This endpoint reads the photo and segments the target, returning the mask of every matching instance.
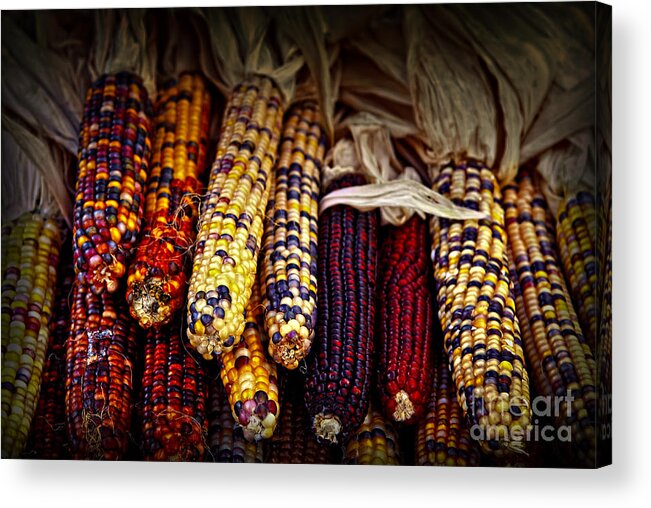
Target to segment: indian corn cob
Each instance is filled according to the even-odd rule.
[[[267,462],[275,464],[334,464],[333,448],[328,446],[320,444],[316,439],[310,428],[310,420],[305,408],[302,379],[290,379],[286,383],[282,393],[283,411],[276,430],[269,444]]]
[[[73,216],[74,258],[76,271],[81,279],[90,284],[94,292],[116,291],[122,278],[126,273],[126,266],[138,238],[144,206],[144,189],[147,178],[150,151],[149,122],[150,106],[146,91],[139,77],[129,73],[124,72],[113,75],[104,75],[91,85],[87,93],[79,135],[78,168]]]
[[[362,424],[351,437],[347,444],[344,460],[344,464],[371,465],[400,465],[400,457],[398,443],[395,431],[390,422],[386,421],[381,413],[371,407]]]
[[[414,216],[401,226],[387,226],[379,257],[379,278],[378,301],[379,322],[378,339],[379,345],[377,382],[383,411],[387,418],[395,422],[413,423],[423,416],[431,383],[432,347],[435,320],[430,257],[430,241],[427,223],[424,219]]]
[[[72,457],[76,459],[91,459],[118,460],[124,456],[128,448],[128,440],[135,395],[133,386],[134,370],[137,348],[137,326],[129,314],[123,292],[95,294],[86,282],[77,279],[73,286],[71,328],[66,347],[66,420]]]
[[[289,369],[295,369],[310,351],[316,322],[318,204],[320,187],[320,173],[325,151],[325,138],[317,106],[312,104],[302,104],[291,109],[285,123],[279,153],[272,180],[262,249],[263,301],[266,315],[265,324],[269,339],[269,352],[274,361]]]
[[[247,307],[245,328],[241,342],[230,351],[222,353],[219,358],[221,379],[226,392],[235,422],[241,424],[244,437],[249,441],[258,441],[272,436],[278,420],[280,408],[276,365],[266,357],[266,339],[263,332],[263,319],[258,286],[255,285]]]
[[[522,437],[529,425],[531,416],[528,374],[526,370],[518,320],[515,314],[513,289],[507,256],[504,217],[499,186],[491,170],[481,163],[469,162],[444,166],[435,182],[435,189],[459,205],[485,213],[487,218],[479,220],[452,220],[436,217],[432,221],[434,251],[432,255],[438,298],[438,312],[444,335],[444,344],[457,393],[457,397],[472,433],[474,425],[482,447],[487,452],[501,454],[507,451],[521,451],[524,445]]]
[[[240,339],[244,331],[246,307],[256,278],[258,253],[263,231],[263,221],[269,196],[269,179],[272,171],[281,129],[283,110],[281,93],[269,78],[255,77],[237,87],[231,95],[222,125],[216,157],[211,172],[207,195],[202,204],[188,297],[188,336],[192,345],[207,359],[232,349]]]
[[[321,282],[318,289],[319,314],[313,355],[308,368],[305,393],[307,407],[315,434],[322,441],[341,443],[361,425],[368,411],[371,386],[375,312],[378,218],[376,211],[362,212],[346,205],[338,205],[325,210],[319,218],[318,275]],[[347,175],[332,183],[328,191],[365,183],[364,177],[357,175]]]
[[[547,397],[553,397],[560,409],[555,416],[558,425],[569,425],[572,431],[571,440],[579,460],[587,464],[594,463],[595,423],[595,363],[589,346],[583,338],[563,277],[561,265],[555,250],[554,235],[548,225],[549,212],[543,196],[527,171],[521,170],[518,181],[504,188],[504,202],[509,239],[510,255],[516,277],[518,296],[518,313],[522,327],[531,330],[525,337],[525,347],[538,394]]]
[[[556,227],[556,236],[563,266],[571,291],[571,295],[577,311],[582,331],[590,346],[594,350],[597,333],[597,283],[598,277],[595,247],[596,237],[596,214],[593,196],[586,192],[578,192],[567,197],[562,201],[559,209]]]
[[[231,409],[226,394],[222,385],[218,380],[212,380],[209,386],[209,407],[208,411],[209,425],[209,439],[210,455],[213,461],[223,463],[262,463],[264,458],[264,441],[250,442],[245,439],[240,425],[234,422]]]
[[[426,416],[418,423],[416,447],[416,465],[425,466],[479,466],[480,457],[477,444],[472,438],[464,420],[463,412],[456,399],[456,389],[451,377],[446,353],[442,350],[435,362]]]
[[[2,339],[1,400],[2,458],[15,458],[20,455],[27,440],[29,430],[37,405],[42,378],[43,367],[50,334],[49,324],[55,289],[61,238],[61,231],[55,219],[37,212],[27,212],[19,218],[12,229],[7,245],[5,270],[2,276]]]
[[[66,342],[70,328],[70,311],[71,291],[74,278],[74,268],[72,262],[71,244],[66,244],[65,252],[62,256],[54,306],[50,324],[50,343],[48,347],[43,370],[40,394],[35,414],[31,425],[26,456],[48,460],[68,458],[68,448],[65,421],[65,372]]]
[[[141,422],[142,428],[141,449],[144,460],[167,461],[203,461],[207,439],[207,427],[206,404],[207,394],[204,369],[197,359],[186,349],[181,332],[182,328],[181,314],[177,313],[169,324],[159,328],[151,328],[147,330],[144,345],[144,370],[141,389]]]
[[[182,74],[177,82],[172,80],[161,92],[157,100],[153,150],[150,174],[147,184],[145,200],[145,217],[142,237],[137,247],[134,259],[129,268],[127,283],[127,296],[131,314],[144,329],[169,323],[176,311],[182,307],[187,287],[188,253],[194,241],[196,233],[195,227],[198,214],[198,193],[201,187],[200,180],[206,165],[207,140],[211,102],[204,79],[200,75]]]

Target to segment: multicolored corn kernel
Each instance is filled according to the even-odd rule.
[[[264,459],[264,441],[250,442],[245,439],[240,425],[234,422],[229,402],[222,384],[217,380],[213,379],[209,385],[209,403],[208,407],[209,433],[208,441],[209,445],[209,452],[208,459],[215,462],[226,463],[262,463]]]
[[[297,377],[285,379],[285,385],[282,392],[283,410],[279,420],[278,426],[269,444],[266,462],[274,464],[336,464],[334,451],[332,447],[318,443],[311,429],[310,420],[305,408],[303,380]]]
[[[306,405],[312,422],[312,427],[318,439],[324,442],[341,443],[360,426],[367,414],[370,400],[375,319],[378,220],[377,211],[361,212],[349,206],[337,205],[324,211],[319,219],[318,272],[320,283],[318,290],[319,316],[313,351],[308,367],[305,388]],[[328,191],[366,183],[360,175],[348,175],[332,183]]]
[[[2,458],[18,458],[26,444],[29,430],[38,402],[46,353],[50,339],[49,324],[55,292],[61,237],[61,232],[56,220],[37,212],[29,212],[19,217],[12,229],[7,244],[5,268],[2,278],[2,337],[1,404]]]
[[[320,174],[325,152],[325,136],[321,126],[318,106],[311,104],[302,104],[291,109],[285,122],[269,198],[262,251],[263,302],[265,310],[265,324],[269,338],[269,353],[276,362],[289,369],[295,369],[310,351],[316,324],[318,204],[320,189]]]
[[[561,265],[556,252],[553,233],[548,226],[549,211],[542,193],[526,170],[521,170],[517,182],[504,188],[504,201],[511,259],[515,278],[519,304],[517,309],[522,328],[531,330],[529,334],[525,334],[525,349],[538,395],[553,398],[555,408],[559,408],[554,416],[557,425],[569,426],[571,430],[572,453],[582,464],[594,464],[596,394],[595,389],[595,363],[589,346],[583,337],[563,278]]]
[[[269,179],[272,172],[282,125],[283,107],[281,93],[269,78],[255,77],[235,88],[229,100],[222,125],[216,158],[211,170],[207,194],[202,203],[188,299],[188,336],[193,347],[207,359],[232,349],[239,341],[244,331],[246,306],[256,279],[258,253],[262,239],[264,217],[270,190]]]
[[[380,412],[371,407],[362,424],[351,437],[347,444],[344,460],[344,464],[367,465],[399,465],[401,461],[396,433],[390,422],[386,421]]]
[[[586,192],[579,192],[569,196],[561,202],[558,213],[558,219],[556,225],[556,236],[563,266],[571,291],[571,295],[577,311],[582,331],[590,347],[594,350],[597,333],[597,285],[598,277],[595,247],[596,237],[596,215],[594,197]]]
[[[276,365],[267,358],[266,349],[266,338],[263,332],[263,309],[261,304],[258,286],[255,285],[247,309],[246,325],[241,341],[231,351],[222,353],[219,358],[220,368],[220,376],[232,410],[234,420],[241,426],[244,437],[249,441],[257,441],[270,438],[273,434],[280,414],[279,394]]]
[[[435,322],[433,286],[430,257],[430,240],[427,223],[424,219],[414,216],[402,226],[387,226],[384,239],[381,243],[378,298],[379,323],[378,338],[378,389],[384,414],[390,421],[413,424],[423,416],[431,383],[432,349]]]
[[[31,458],[50,460],[68,458],[69,453],[67,440],[65,420],[65,395],[66,343],[70,328],[70,305],[74,271],[70,244],[66,244],[65,251],[61,256],[53,310],[50,322],[50,342],[46,354],[42,377],[40,393],[34,417],[30,429],[29,437],[24,456]]]
[[[78,165],[73,216],[74,258],[76,272],[96,293],[117,291],[138,238],[144,209],[144,190],[147,177],[150,152],[150,106],[146,91],[140,78],[130,73],[123,72],[115,75],[104,75],[91,85],[87,93],[79,138]]]
[[[95,294],[87,283],[78,279],[74,282],[71,317],[71,328],[66,347],[66,420],[72,459],[118,460],[124,457],[128,449],[131,420],[134,403],[134,366],[138,348],[137,325],[130,317],[123,292]]]
[[[442,350],[435,361],[426,416],[418,422],[415,465],[426,466],[479,466],[480,459],[479,448],[471,436],[466,424],[462,410],[457,401],[455,384],[452,380],[446,353]]]
[[[142,379],[140,402],[142,431],[141,444],[142,455],[145,460],[160,461],[202,461],[207,447],[208,422],[206,412],[207,390],[204,370],[201,364],[186,347],[181,335],[182,325],[181,315],[177,313],[170,324],[159,328],[151,328],[146,333],[144,347],[144,373]]]
[[[513,285],[509,272],[504,217],[499,186],[491,170],[481,163],[470,162],[443,166],[433,188],[458,205],[485,213],[487,218],[479,220],[452,220],[434,217],[432,223],[434,250],[432,254],[438,299],[438,313],[444,335],[444,344],[456,389],[458,400],[471,430],[475,426],[483,451],[498,454],[521,451],[524,446],[523,433],[530,426],[531,416],[528,374],[526,370],[519,325],[515,312]]]
[[[131,314],[143,328],[165,325],[170,322],[175,312],[183,306],[187,285],[187,274],[190,263],[188,255],[196,236],[196,224],[198,216],[198,194],[201,190],[200,180],[206,166],[207,139],[210,119],[211,99],[203,77],[193,74],[182,74],[178,81],[169,82],[160,93],[157,100],[153,150],[150,175],[147,183],[144,228],[133,261],[129,268],[127,283],[127,297]]]

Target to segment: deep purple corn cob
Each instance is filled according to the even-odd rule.
[[[318,290],[319,312],[314,350],[306,380],[306,402],[315,434],[320,440],[339,443],[360,426],[368,411],[371,384],[375,310],[378,220],[376,212],[361,212],[349,206],[338,205],[324,211],[319,220],[318,273],[320,282]],[[330,185],[329,191],[366,183],[360,175],[347,175]]]

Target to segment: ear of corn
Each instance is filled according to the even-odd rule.
[[[256,77],[236,88],[229,101],[222,126],[216,159],[212,167],[207,197],[203,200],[188,297],[188,336],[192,345],[207,359],[232,349],[240,339],[244,331],[246,307],[256,278],[257,258],[263,231],[263,221],[269,194],[269,178],[273,168],[281,128],[283,111],[281,93],[268,78]]]
[[[371,465],[400,465],[400,456],[396,433],[390,422],[386,421],[380,412],[371,407],[362,424],[347,443],[344,464]]]
[[[318,287],[319,314],[314,351],[308,369],[305,394],[307,407],[315,434],[322,441],[341,443],[362,423],[368,411],[371,384],[375,310],[378,221],[376,211],[361,212],[349,206],[339,205],[326,210],[319,218],[320,239],[318,257],[318,274],[322,284]],[[330,190],[366,183],[364,177],[349,174],[330,185]]]
[[[378,298],[379,319],[378,386],[384,413],[391,421],[413,423],[423,416],[431,383],[432,346],[435,321],[430,262],[430,241],[426,221],[415,215],[401,227],[388,226],[381,250]]]
[[[594,464],[595,428],[595,364],[590,348],[583,337],[561,271],[561,266],[556,253],[553,233],[548,226],[548,212],[542,193],[536,188],[532,179],[526,171],[521,171],[518,182],[505,188],[504,199],[513,272],[517,278],[518,304],[518,314],[523,328],[531,331],[524,336],[527,354],[538,394],[553,398],[555,406],[558,401],[560,409],[555,416],[558,425],[571,426],[572,452],[579,461],[587,465]],[[566,399],[569,393],[573,399]]]
[[[291,110],[285,124],[271,188],[262,250],[263,302],[266,314],[265,324],[269,339],[269,352],[274,361],[289,369],[295,369],[310,351],[316,323],[318,203],[320,186],[320,173],[325,151],[325,136],[320,124],[320,115],[316,106],[309,104],[295,107]]]
[[[596,214],[593,196],[586,192],[580,192],[569,196],[563,200],[559,209],[558,218],[556,226],[556,236],[563,266],[571,291],[571,295],[575,304],[583,333],[590,347],[594,350],[597,333],[597,282],[598,278],[595,248],[596,234]]]
[[[126,272],[126,266],[139,235],[144,205],[144,188],[147,176],[150,151],[149,124],[150,106],[146,91],[139,78],[129,73],[121,73],[114,75],[104,75],[91,86],[87,93],[79,139],[78,166],[73,222],[75,268],[81,279],[90,284],[93,291],[99,293],[105,290],[115,292]]]
[[[163,325],[170,322],[174,313],[182,307],[187,287],[187,255],[194,241],[196,233],[195,227],[198,214],[198,193],[201,187],[200,179],[205,167],[210,109],[210,95],[206,88],[205,81],[198,75],[182,74],[179,79],[168,84],[157,100],[157,112],[151,170],[146,191],[145,221],[142,237],[138,245],[133,262],[130,266],[127,282],[127,297],[132,315],[143,328]]]
[[[50,324],[50,341],[45,360],[39,398],[34,417],[32,421],[27,448],[25,455],[31,458],[50,460],[67,458],[69,453],[67,439],[65,421],[65,372],[66,342],[69,334],[71,293],[74,275],[70,245],[68,243],[60,264],[56,294]]]
[[[264,458],[264,441],[252,442],[245,440],[241,425],[234,422],[229,402],[223,387],[219,380],[212,380],[209,385],[209,408],[208,412],[209,424],[209,437],[210,457],[214,462],[229,463],[262,463]]]
[[[416,447],[416,465],[427,466],[479,466],[480,457],[477,443],[473,440],[467,427],[462,410],[457,401],[455,386],[451,376],[446,354],[442,350],[435,363],[426,415],[418,424]]]
[[[311,429],[310,420],[305,408],[303,384],[303,380],[297,377],[287,379],[282,394],[283,410],[279,420],[278,427],[273,436],[268,448],[268,456],[266,462],[274,464],[335,464],[335,456],[333,448],[319,443],[316,439]]]
[[[128,450],[131,419],[134,402],[134,366],[137,348],[137,325],[131,319],[123,292],[95,294],[87,283],[77,280],[73,287],[71,330],[66,347],[66,419],[72,457],[76,459],[115,460],[123,458]]]
[[[50,335],[49,322],[54,298],[61,233],[56,221],[37,212],[21,215],[13,227],[7,242],[5,268],[2,277],[2,377],[1,401],[2,458],[17,458],[23,450],[38,401],[44,363]]]
[[[230,404],[235,422],[241,425],[244,437],[249,441],[271,438],[276,426],[280,412],[279,395],[276,366],[266,357],[266,342],[262,329],[263,316],[258,287],[255,285],[247,309],[246,323],[243,336],[238,345],[229,352],[225,352],[220,355],[220,376]]]
[[[181,315],[177,313],[170,324],[157,329],[153,328],[147,331],[144,344],[144,370],[141,389],[141,426],[142,430],[141,447],[144,460],[167,461],[203,461],[207,440],[207,419],[206,412],[207,394],[204,370],[201,364],[186,348],[181,334],[182,324]]]
[[[531,415],[528,374],[526,370],[518,320],[515,314],[513,286],[509,272],[504,225],[504,213],[498,184],[491,170],[482,164],[471,162],[443,167],[435,183],[435,189],[461,206],[483,212],[490,218],[479,220],[452,220],[434,217],[432,221],[434,250],[432,254],[438,298],[438,312],[444,335],[444,345],[456,387],[458,400],[471,429],[475,426],[482,447],[486,452],[500,454],[510,451],[521,451],[524,445],[524,434],[530,423]]]

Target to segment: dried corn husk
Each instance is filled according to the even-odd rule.
[[[576,42],[576,25],[584,26],[585,15],[581,8],[566,7],[552,10],[533,4],[497,5],[441,5],[409,7],[405,11],[405,31],[408,47],[408,72],[418,123],[426,133],[434,162],[442,163],[450,159],[475,158],[493,167],[502,182],[509,182],[517,173],[520,162],[521,141],[532,127],[555,82],[568,91],[579,85],[590,75],[591,58],[587,46]],[[549,146],[577,131],[573,124],[569,131],[556,132],[557,138]],[[571,80],[564,72],[571,64],[573,68]],[[558,114],[565,115],[565,110],[557,110]]]
[[[457,219],[478,218],[484,217],[480,213],[456,206],[449,200],[423,184],[420,175],[414,168],[402,165],[395,155],[389,130],[380,123],[372,114],[361,113],[346,120],[345,124],[349,130],[351,137],[339,140],[328,156],[322,174],[324,188],[328,187],[329,183],[347,174],[355,173],[364,175],[368,184],[359,186],[348,187],[331,192],[322,197],[319,206],[320,213],[332,206],[343,204],[365,211],[380,209],[382,224],[402,225],[415,213],[424,218],[428,214]]]
[[[132,71],[140,75],[151,94],[155,93],[155,46],[147,37],[146,10],[130,10],[97,10],[91,14],[81,11],[79,24],[92,27],[91,31],[77,30],[67,35],[62,24],[63,14],[46,11],[3,16],[3,47],[2,110],[3,132],[8,132],[20,151],[12,151],[12,157],[19,156],[22,165],[27,158],[48,190],[49,200],[57,205],[64,219],[71,225],[72,215],[71,197],[74,187],[74,162],[77,155],[79,122],[82,115],[86,86],[104,72]],[[4,195],[4,189],[10,173],[3,177],[3,212],[32,208],[34,199],[32,195],[19,192]],[[2,155],[8,167],[16,165]]]
[[[1,140],[2,144],[2,181],[0,186],[2,193],[2,224],[10,222],[26,212],[37,210],[44,215],[56,215],[63,207],[58,201],[53,184],[63,181],[57,174],[60,170],[59,164],[66,164],[67,153],[54,143],[35,136],[26,128],[3,115]],[[68,200],[67,207],[71,206]]]

